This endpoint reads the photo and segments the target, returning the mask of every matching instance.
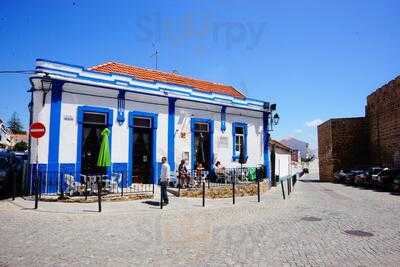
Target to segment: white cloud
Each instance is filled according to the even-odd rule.
[[[301,129],[295,129],[295,131],[293,132],[298,133],[302,133],[304,131]]]
[[[318,125],[322,123],[322,120],[318,118],[319,119],[315,119],[311,121],[306,122],[306,126],[314,128],[318,126]]]

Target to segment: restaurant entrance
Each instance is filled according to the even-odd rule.
[[[210,157],[211,153],[210,145],[211,137],[210,139],[209,123],[195,123],[194,126],[194,131],[193,135],[194,141],[193,146],[194,144],[194,167],[195,169],[198,165],[200,163],[204,169],[210,171],[211,165]]]
[[[98,167],[97,162],[99,154],[101,141],[101,133],[103,129],[107,127],[106,123],[107,121],[107,114],[89,112],[85,112],[83,119],[82,145],[81,161],[82,167],[81,172],[85,175],[102,175],[106,174],[106,169],[103,167]]]
[[[133,129],[132,144],[132,157],[133,161],[132,166],[132,181],[135,183],[143,183],[147,184],[152,183],[152,176],[153,172],[152,167],[153,157],[152,153],[153,139],[153,133],[151,123],[152,122],[150,118],[135,117],[133,120],[134,125]]]

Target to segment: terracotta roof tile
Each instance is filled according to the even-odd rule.
[[[156,70],[147,69],[115,62],[108,62],[106,63],[90,67],[89,70],[108,73],[117,73],[132,76],[139,80],[167,82],[168,83],[185,86],[189,86],[204,92],[211,92],[221,94],[229,95],[238,98],[246,98],[243,94],[231,86],[210,82],[196,79],[179,75],[174,73],[164,72]]]

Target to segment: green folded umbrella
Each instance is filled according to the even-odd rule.
[[[110,130],[107,128],[105,128],[101,133],[101,143],[98,160],[97,162],[97,166],[102,167],[107,167],[111,165],[111,160],[109,142],[109,138]]]

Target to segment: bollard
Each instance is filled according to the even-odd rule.
[[[208,189],[210,189],[210,179],[207,179],[208,183]]]
[[[283,197],[284,201],[285,199],[285,195],[284,188],[283,181],[281,181],[281,185]]]
[[[38,193],[39,189],[38,183],[39,184],[38,180],[39,180],[37,175],[35,183],[35,209],[39,208],[38,207],[38,202],[39,192]]]
[[[233,200],[233,204],[235,204],[235,181],[233,181],[232,186],[232,192]]]
[[[87,200],[88,194],[88,190],[87,192],[88,186],[88,179],[86,176],[85,181],[85,200]]]
[[[16,177],[15,172],[13,172],[12,179],[12,198],[13,202],[15,200],[16,190]]]
[[[123,196],[124,186],[124,176],[122,173],[121,182],[121,198]],[[154,193],[154,187],[153,189],[153,195]]]
[[[60,177],[61,182],[60,180],[60,199],[64,199],[65,198],[64,194],[63,181]]]
[[[205,182],[203,182],[202,186],[203,190],[202,195],[203,207],[205,207]]]
[[[162,184],[161,182],[160,191],[160,209],[163,209],[163,200],[162,190],[161,186],[162,188]]]
[[[102,176],[98,177],[98,189],[97,187],[98,191],[97,189],[98,193],[98,211],[101,212],[102,210],[101,203],[101,199],[102,183],[102,179],[101,177]]]
[[[258,202],[260,202],[260,181],[261,180],[257,179],[257,190]]]
[[[155,186],[154,181],[152,185],[152,189],[153,197],[154,197],[155,190]]]

